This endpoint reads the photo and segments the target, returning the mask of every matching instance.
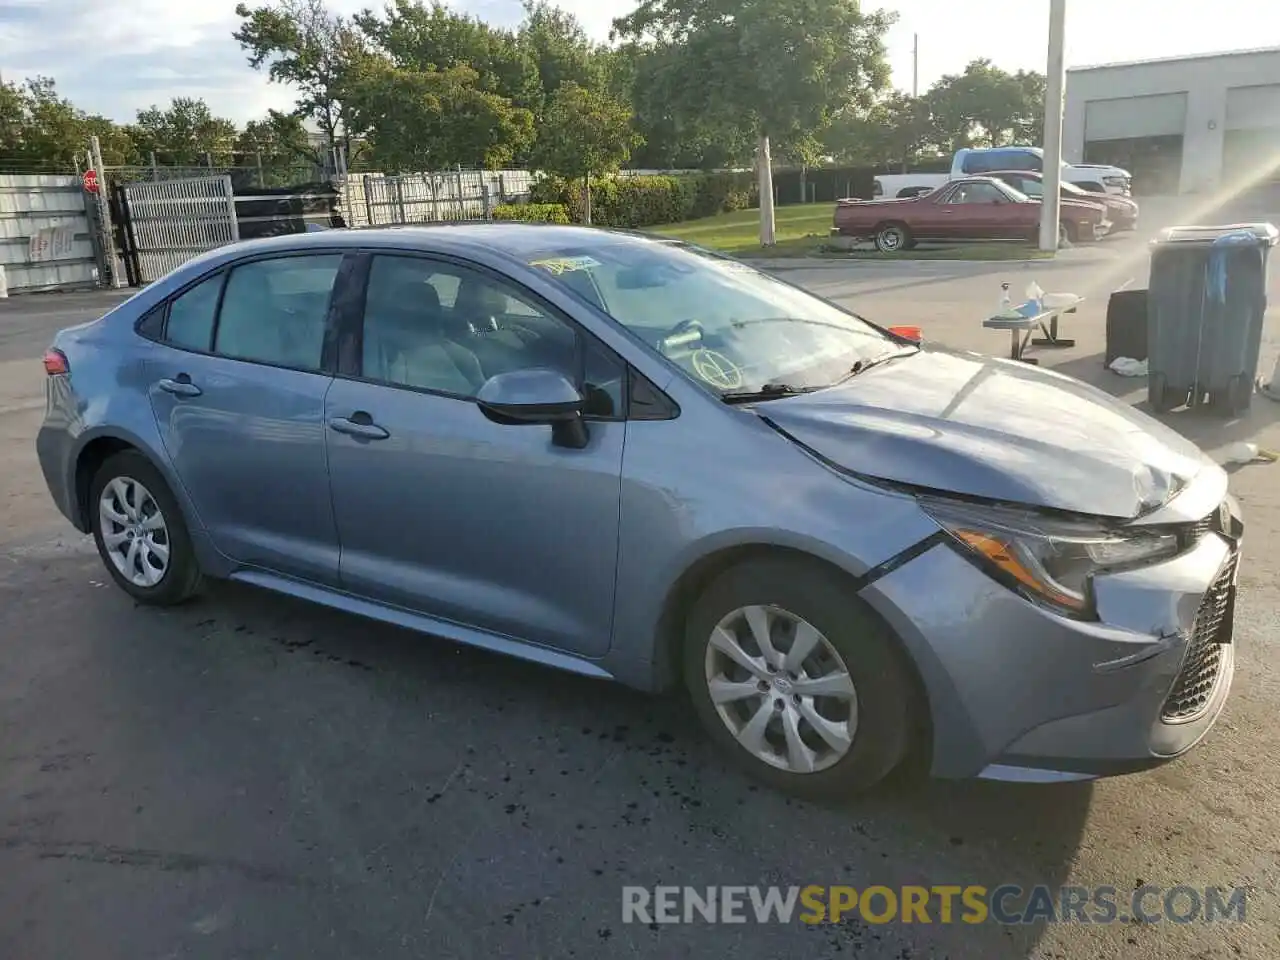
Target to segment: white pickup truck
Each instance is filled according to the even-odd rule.
[[[1043,151],[1038,147],[1014,146],[998,148],[966,148],[955,153],[950,174],[920,174],[880,175],[875,177],[874,197],[887,199],[914,195],[931,190],[956,177],[980,175],[998,171],[1043,171]],[[1128,171],[1108,165],[1062,163],[1062,179],[1090,192],[1129,196],[1131,189],[1131,176]]]

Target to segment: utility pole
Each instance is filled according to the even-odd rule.
[[[912,95],[914,99],[919,96],[918,70],[919,62],[919,36],[917,32],[913,36],[913,74]]]
[[[1062,148],[1062,135],[1065,87],[1065,38],[1066,0],[1049,0],[1050,8],[1045,107],[1043,155],[1043,189],[1039,244],[1041,251],[1057,251],[1059,237]]]

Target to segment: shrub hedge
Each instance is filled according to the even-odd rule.
[[[688,220],[747,208],[756,204],[758,194],[752,173],[710,173],[691,175],[663,175],[597,178],[592,180],[592,221],[594,225],[633,229]],[[581,180],[570,182],[560,177],[545,175],[536,180],[531,187],[531,206],[550,204],[564,206],[573,222],[584,222],[584,206]]]
[[[493,220],[565,224],[571,223],[567,206],[560,203],[530,203],[528,204],[505,204],[496,206],[493,211]]]

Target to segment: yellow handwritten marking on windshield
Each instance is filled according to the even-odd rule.
[[[533,261],[529,265],[544,269],[557,276],[567,272],[586,270],[600,265],[599,261],[587,256],[552,258]]]
[[[692,354],[690,359],[694,370],[701,379],[713,386],[723,389],[736,389],[741,387],[743,382],[742,370],[727,357],[713,350],[699,349]]]

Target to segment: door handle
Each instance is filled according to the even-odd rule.
[[[164,378],[158,381],[157,385],[159,389],[176,396],[183,397],[196,397],[202,394],[201,389],[193,383],[187,375],[181,374],[176,378]]]
[[[328,420],[330,428],[339,433],[367,440],[376,440],[387,439],[390,435],[387,430],[371,421],[367,414],[356,413],[350,418],[339,417]]]

